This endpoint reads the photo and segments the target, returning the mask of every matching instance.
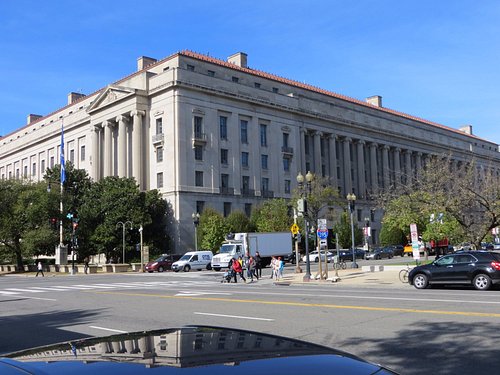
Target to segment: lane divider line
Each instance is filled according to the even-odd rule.
[[[102,327],[96,326],[89,326],[89,328],[91,328],[101,330],[113,332],[118,333],[122,333],[124,334],[129,332],[125,331],[114,329]]]
[[[197,312],[193,312],[193,314],[198,315],[203,315],[220,317],[224,317],[240,319],[258,320],[261,321],[274,321],[274,319],[265,318],[251,317],[245,316],[229,315],[221,314],[209,313]]]

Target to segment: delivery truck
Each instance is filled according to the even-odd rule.
[[[262,268],[270,264],[272,256],[281,257],[289,256],[292,252],[292,237],[290,232],[274,232],[272,233],[241,233],[229,234],[226,238],[219,251],[212,259],[212,267],[215,271],[219,271],[224,268],[227,268],[231,258],[245,257],[247,253],[253,257],[258,250],[262,263]]]

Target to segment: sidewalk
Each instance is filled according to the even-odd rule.
[[[332,270],[328,270],[328,280],[314,280],[315,274],[313,273],[310,281],[303,281],[304,273],[289,273],[285,274],[282,280],[275,283],[280,284],[290,284],[297,285],[301,284],[310,285],[337,285],[344,286],[349,285],[378,286],[382,285],[387,286],[403,287],[409,285],[402,283],[399,279],[399,268],[395,269],[389,269],[382,271],[375,271],[371,272],[369,268],[365,269],[360,268],[358,269],[354,269],[338,270],[338,275],[340,279],[337,281],[333,281],[336,272]]]

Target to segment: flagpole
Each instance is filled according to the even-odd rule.
[[[64,146],[64,134],[63,119],[61,125],[61,133],[60,156],[60,165],[61,169],[60,182],[60,218],[59,227],[60,243],[60,247],[64,247],[63,230],[63,212],[64,214],[63,205],[63,195],[64,191],[65,173],[65,169]]]

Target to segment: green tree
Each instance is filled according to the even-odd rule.
[[[237,210],[230,213],[225,219],[225,224],[229,232],[236,233],[240,233],[253,232],[254,229],[251,223],[249,218],[245,214],[245,213],[239,210]]]
[[[255,227],[257,232],[279,232],[288,231],[294,219],[290,216],[287,201],[283,199],[271,199],[264,202],[253,211],[251,220]]]
[[[340,217],[340,221],[335,225],[333,229],[334,233],[338,233],[339,239],[339,246],[346,249],[351,248],[352,240],[352,234],[351,227],[350,216],[347,212],[343,212]],[[363,243],[363,233],[361,229],[354,223],[354,234],[355,246]]]
[[[382,225],[382,227],[379,236],[379,241],[382,246],[395,245],[406,245],[408,241],[406,236],[404,232],[399,228],[395,227],[391,227],[388,225]]]
[[[201,247],[204,249],[208,249],[214,252],[218,251],[221,245],[229,231],[222,215],[212,208],[209,207],[204,209],[200,216],[200,223],[198,227],[198,231],[200,238]]]

